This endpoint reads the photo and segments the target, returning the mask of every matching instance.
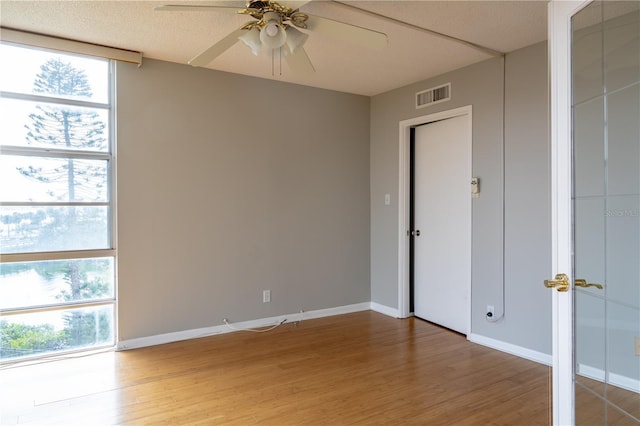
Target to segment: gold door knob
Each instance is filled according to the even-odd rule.
[[[545,280],[544,283],[545,287],[550,288],[555,288],[559,292],[567,292],[569,289],[569,277],[565,274],[557,274],[554,280]]]
[[[603,289],[603,285],[595,283],[587,283],[587,281],[583,279],[575,279],[575,286],[578,287],[595,287],[598,289]]]

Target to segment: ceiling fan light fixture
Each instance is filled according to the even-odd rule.
[[[266,35],[270,37],[276,37],[279,33],[279,26],[276,22],[271,22],[266,25],[265,30]]]
[[[266,23],[260,31],[260,40],[268,49],[277,49],[281,47],[286,43],[287,35],[281,23],[281,18],[279,14],[272,12],[267,12],[264,16]]]
[[[279,48],[285,44],[287,36],[284,29],[278,23],[270,22],[260,31],[260,40],[266,47],[271,49],[275,49]]]
[[[260,37],[260,31],[258,28],[254,27],[238,38],[241,41],[250,48],[253,54],[257,56],[260,50],[262,43]]]
[[[308,34],[302,32],[298,30],[292,26],[288,26],[286,29],[286,43],[291,53],[295,53],[296,50],[300,47],[302,47],[308,38]]]

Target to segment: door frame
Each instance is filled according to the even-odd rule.
[[[467,142],[471,148],[471,154],[473,154],[472,135],[472,106],[468,105],[450,110],[434,113],[405,120],[399,122],[399,175],[398,208],[399,219],[398,236],[398,306],[397,317],[406,318],[413,315],[409,308],[410,269],[410,210],[411,194],[410,190],[411,178],[411,163],[410,136],[411,128],[437,121],[460,116],[467,116]],[[467,306],[468,314],[467,335],[469,335],[471,328],[471,282],[467,289]]]
[[[550,97],[551,186],[552,262],[551,277],[563,272],[569,276],[569,282],[573,284],[572,255],[572,123],[571,100],[571,17],[592,0],[551,0],[548,6],[548,38]],[[552,290],[552,401],[554,425],[569,425],[575,423],[573,336],[573,291],[563,292]]]

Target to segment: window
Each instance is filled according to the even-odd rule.
[[[116,268],[114,186],[115,167],[114,160],[112,80],[112,63],[108,60],[29,48],[11,44],[0,44],[0,169],[0,361],[9,362],[34,356],[111,346],[115,343]]]

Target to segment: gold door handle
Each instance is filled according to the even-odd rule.
[[[567,292],[569,289],[569,277],[565,274],[557,274],[554,280],[545,280],[544,283],[545,287],[550,288],[555,288],[559,292]]]
[[[595,283],[587,283],[587,281],[583,279],[575,279],[575,286],[578,287],[595,287],[598,289],[603,289],[603,285]]]

